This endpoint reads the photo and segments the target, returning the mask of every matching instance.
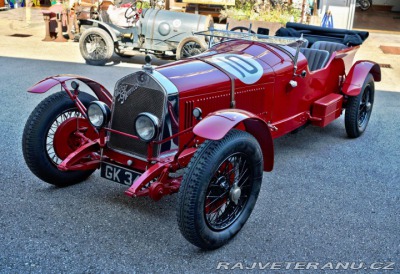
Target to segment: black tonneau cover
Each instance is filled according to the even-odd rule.
[[[319,41],[326,41],[335,42],[351,46],[359,45],[363,43],[368,37],[369,33],[365,31],[359,31],[342,29],[328,28],[297,23],[288,22],[285,28],[281,28],[276,32],[276,36],[296,37],[300,37],[301,35],[309,41],[309,46],[311,46],[314,42]]]

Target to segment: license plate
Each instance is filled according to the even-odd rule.
[[[127,169],[123,168],[119,166],[103,162],[101,165],[101,177],[105,178],[110,180],[124,185],[131,186],[133,183],[141,174],[137,172]]]

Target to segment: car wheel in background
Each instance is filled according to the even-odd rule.
[[[105,30],[98,28],[89,28],[82,34],[79,40],[79,46],[81,54],[88,64],[92,65],[101,66],[105,65],[110,59],[112,57],[114,50],[114,43],[111,37]]]
[[[203,41],[196,37],[186,37],[179,43],[176,52],[176,59],[178,60],[186,58],[197,55],[203,52],[207,49],[207,46],[204,41]]]

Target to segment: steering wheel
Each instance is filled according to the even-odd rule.
[[[236,26],[238,27],[233,27],[233,28],[229,30],[234,32],[249,33],[254,34],[256,33],[252,30],[249,31],[249,28],[241,26]],[[219,42],[223,42],[223,41],[228,38],[223,37],[219,39]]]
[[[128,19],[134,18],[135,21],[139,19],[139,15],[143,12],[142,11],[143,2],[140,0],[136,1],[135,0],[125,12],[125,18]],[[139,6],[138,8],[138,4],[140,4]]]
[[[230,31],[240,32],[245,33],[249,33],[249,28],[241,26],[239,26],[232,28]],[[250,33],[254,34],[256,33],[252,30],[250,30]]]

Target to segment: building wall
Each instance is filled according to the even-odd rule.
[[[387,5],[392,6],[399,5],[399,1],[397,0],[373,0],[373,5]]]
[[[391,10],[395,12],[400,12],[400,1],[398,0],[372,0],[373,5],[380,6],[385,6],[392,7],[392,9]]]

